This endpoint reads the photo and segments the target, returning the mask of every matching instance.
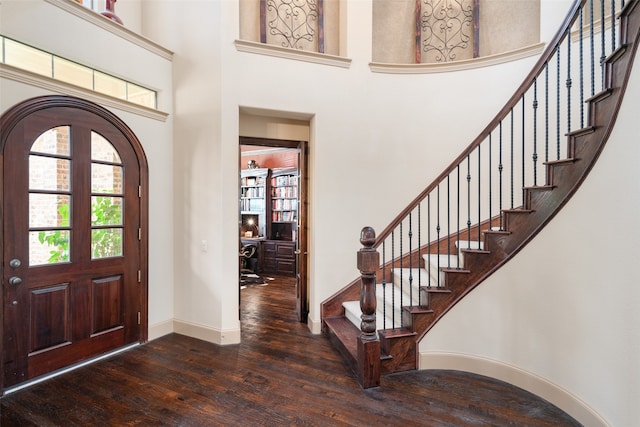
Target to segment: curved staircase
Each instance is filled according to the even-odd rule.
[[[574,3],[556,36],[517,91],[496,117],[457,159],[432,183],[376,238],[362,238],[364,254],[376,253],[382,260],[373,271],[360,270],[364,274],[322,304],[323,328],[356,373],[364,388],[380,385],[380,374],[417,369],[418,343],[433,326],[458,302],[523,248],[553,217],[577,190],[597,160],[613,128],[631,71],[640,34],[640,8],[637,0],[612,2],[608,12],[616,18],[609,21],[594,19],[594,0],[579,0]],[[375,323],[375,335],[365,329],[372,318]],[[607,14],[603,4],[597,3],[603,17]],[[558,145],[548,144],[557,133]],[[367,280],[375,280],[375,286],[366,286]],[[363,235],[374,232],[365,228]],[[537,164],[544,150],[544,160]]]

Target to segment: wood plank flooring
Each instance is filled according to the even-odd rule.
[[[293,283],[291,279],[277,277],[265,286],[250,286],[241,291],[242,343],[238,345],[219,346],[177,334],[172,334],[103,360],[6,395],[0,401],[0,423],[1,427],[22,426],[390,426],[422,425],[427,426],[578,426],[577,422],[554,406],[525,391],[493,379],[456,371],[423,371],[396,374],[382,378],[382,387],[364,390],[359,387],[353,375],[325,336],[313,336],[304,324],[296,322]]]

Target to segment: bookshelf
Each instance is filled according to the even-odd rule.
[[[245,235],[244,237],[251,237],[266,236],[267,218],[267,196],[268,192],[267,188],[269,172],[268,168],[259,168],[257,169],[251,169],[241,170],[240,195],[240,208],[242,219],[242,227],[245,233],[252,230],[252,236]],[[253,225],[255,224],[257,227],[257,233]]]
[[[277,168],[271,170],[270,187],[270,191],[271,203],[270,201],[271,221],[270,238],[276,240],[287,240],[296,241],[296,227],[298,219],[298,171],[294,168]]]
[[[299,192],[297,168],[260,168],[241,170],[240,195],[240,207],[242,222],[240,232],[242,240],[253,239],[258,244],[260,264],[258,268],[261,272],[295,276],[296,272],[297,223],[298,219],[298,200]],[[256,230],[250,222],[258,224]],[[245,234],[251,230],[251,235]]]

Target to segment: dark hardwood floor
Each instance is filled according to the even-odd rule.
[[[396,374],[382,378],[382,387],[363,391],[326,337],[312,335],[304,324],[297,323],[294,311],[294,288],[291,279],[277,277],[266,286],[250,286],[242,290],[242,344],[223,347],[176,334],[169,335],[92,364],[6,395],[0,401],[0,423],[2,427],[19,426],[236,426],[343,426],[413,425],[434,426],[575,426],[580,425],[553,405],[525,391],[496,380],[468,373],[449,371],[423,371]]]

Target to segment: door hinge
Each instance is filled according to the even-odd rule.
[[[143,186],[139,185],[138,190],[138,197],[141,198],[142,196],[142,187]]]
[[[143,229],[139,228],[138,233],[138,237],[139,241],[141,241],[142,235],[142,230]]]
[[[138,312],[137,315],[137,322],[139,326],[141,323],[141,312]]]
[[[138,270],[137,273],[137,278],[139,284],[141,281],[141,270]]]

